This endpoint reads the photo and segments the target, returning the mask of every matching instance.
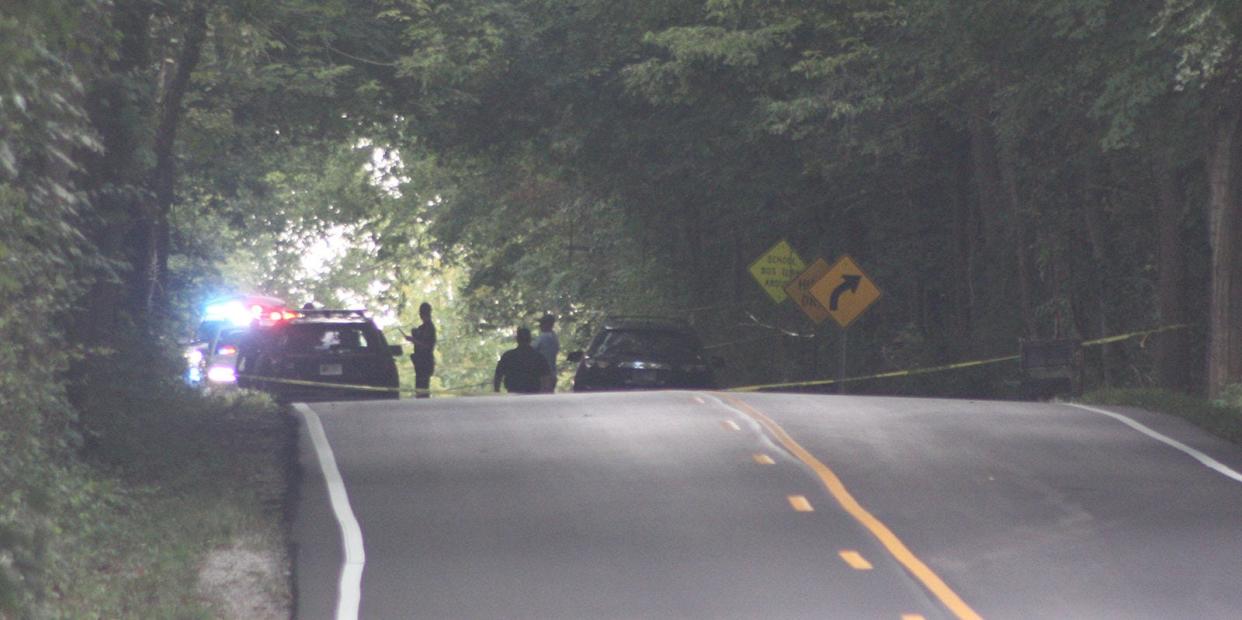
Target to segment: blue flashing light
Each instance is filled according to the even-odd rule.
[[[210,304],[205,308],[204,321],[227,321],[234,326],[241,327],[248,326],[254,317],[249,309],[239,300]]]

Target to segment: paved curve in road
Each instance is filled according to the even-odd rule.
[[[665,392],[439,399],[309,405],[302,419],[302,480],[294,525],[299,618],[336,618],[345,544],[307,428],[309,419],[320,420],[366,549],[357,618],[889,618],[1237,618],[1242,610],[1242,485],[1174,447],[1102,413],[1056,404],[832,396]],[[1113,410],[1236,471],[1242,471],[1242,451],[1175,419],[1139,411]]]

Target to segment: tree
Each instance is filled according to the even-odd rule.
[[[1168,87],[1200,102],[1208,195],[1207,206],[1208,238],[1211,251],[1211,286],[1209,320],[1207,384],[1209,395],[1216,398],[1230,384],[1242,378],[1242,263],[1239,259],[1239,240],[1242,236],[1239,189],[1239,124],[1242,117],[1239,82],[1242,76],[1238,71],[1240,19],[1234,2],[1206,0],[1167,0],[1160,12],[1155,31],[1177,55],[1177,72],[1167,83]]]

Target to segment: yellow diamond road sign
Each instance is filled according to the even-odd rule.
[[[785,286],[805,269],[805,265],[801,259],[787,242],[782,240],[771,248],[750,265],[749,270],[760,285],[772,298],[777,303],[782,303],[787,297]]]
[[[810,293],[823,307],[832,318],[843,328],[850,324],[881,296],[881,292],[849,256],[843,256],[810,288]]]
[[[826,308],[820,304],[811,293],[810,289],[828,273],[830,266],[821,258],[817,258],[808,268],[785,286],[785,290],[790,297],[815,324],[821,323],[830,316]]]

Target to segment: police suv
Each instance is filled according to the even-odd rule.
[[[236,369],[239,387],[268,391],[278,402],[399,398],[398,372],[394,358],[402,356],[402,345],[389,345],[381,331],[363,310],[306,309],[293,312],[290,317],[254,327],[246,334],[239,348]]]

